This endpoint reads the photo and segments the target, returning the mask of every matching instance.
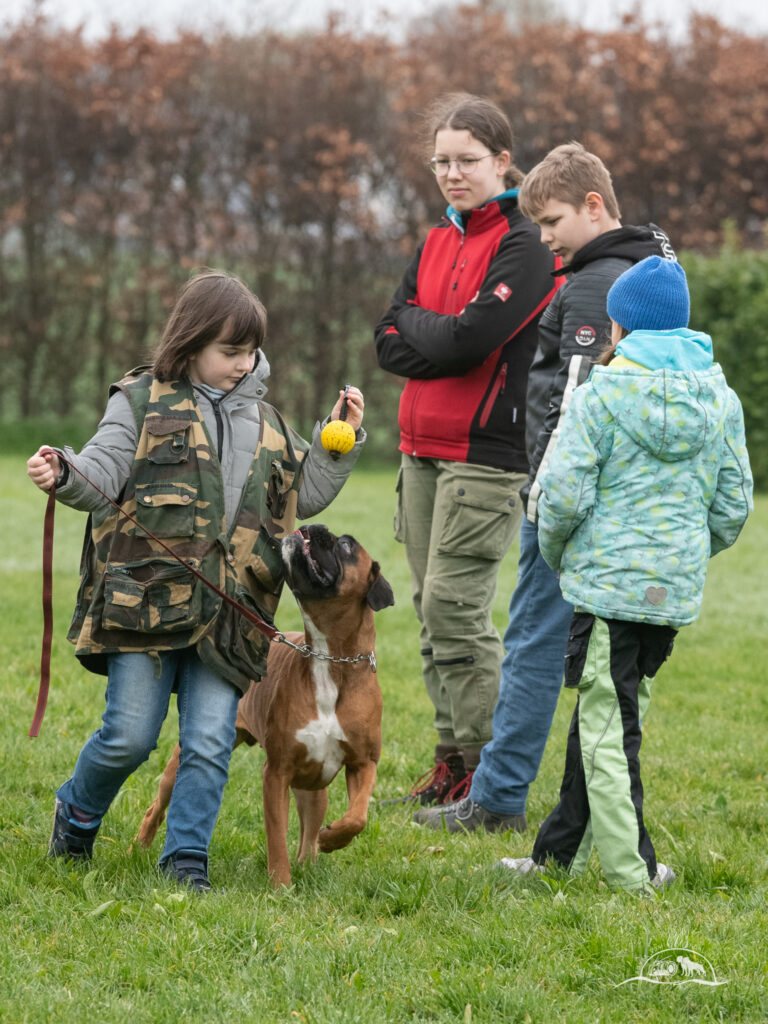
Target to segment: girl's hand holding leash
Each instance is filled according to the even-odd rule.
[[[27,466],[28,477],[43,491],[48,491],[55,483],[61,473],[61,464],[57,454],[44,444],[28,461]]]

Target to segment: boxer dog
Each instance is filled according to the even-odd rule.
[[[286,642],[271,643],[265,677],[252,683],[238,703],[235,745],[260,743],[267,755],[263,768],[263,800],[269,876],[274,887],[291,884],[287,838],[290,788],[294,795],[300,822],[299,863],[345,846],[366,826],[369,801],[375,784],[381,745],[382,698],[376,674],[374,612],[394,604],[393,592],[377,564],[352,536],[337,537],[320,524],[302,527],[281,542],[286,580],[299,605],[306,632],[285,634]],[[178,767],[179,746],[165,768],[154,802],[146,812],[136,839],[148,848],[166,814]],[[349,800],[345,815],[323,827],[328,800],[327,786],[344,766]]]

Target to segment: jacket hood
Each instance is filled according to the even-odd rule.
[[[591,381],[598,397],[608,410],[620,429],[654,457],[666,462],[677,462],[695,457],[722,429],[728,406],[728,387],[720,366],[712,361],[712,345],[710,336],[685,329],[675,331],[653,332],[633,332],[617,346],[617,353],[640,365],[617,368],[597,366],[593,369]]]
[[[665,369],[698,371],[707,369],[713,365],[713,350],[711,337],[704,333],[691,330],[687,328],[678,328],[673,330],[659,331],[633,331],[617,344],[616,353],[651,370]]]
[[[555,270],[555,275],[575,272],[593,261],[609,257],[626,259],[636,263],[651,255],[656,255],[673,260],[677,259],[667,234],[655,224],[651,223],[645,226],[625,226],[603,233],[578,250],[569,265]]]
[[[256,361],[253,370],[242,377],[231,391],[223,392],[196,384],[192,385],[199,399],[201,396],[213,404],[224,403],[229,407],[238,408],[263,398],[268,390],[264,382],[270,375],[270,366],[266,356],[262,350],[258,348]]]
[[[263,398],[268,390],[264,382],[270,376],[270,365],[263,350],[259,349],[256,363],[253,370],[244,376],[229,395],[237,396],[237,398],[250,400]]]

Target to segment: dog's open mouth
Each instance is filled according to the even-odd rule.
[[[312,538],[309,528],[301,525],[296,532],[302,537],[302,549],[309,575],[313,577],[321,584],[325,586],[333,583],[336,577],[337,564],[331,550],[318,549],[314,554],[312,548]],[[333,572],[330,566],[324,567],[319,560],[322,555],[328,556],[331,561]]]

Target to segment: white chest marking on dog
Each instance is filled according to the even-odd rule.
[[[337,718],[335,709],[338,696],[338,690],[331,677],[329,664],[324,661],[311,658],[311,673],[313,681],[318,717],[296,731],[296,739],[306,746],[308,759],[322,763],[322,780],[326,785],[334,778],[343,764],[344,754],[340,744],[346,737]],[[311,634],[311,646],[320,653],[329,654],[326,637],[317,631],[308,619],[306,620],[308,640]]]

